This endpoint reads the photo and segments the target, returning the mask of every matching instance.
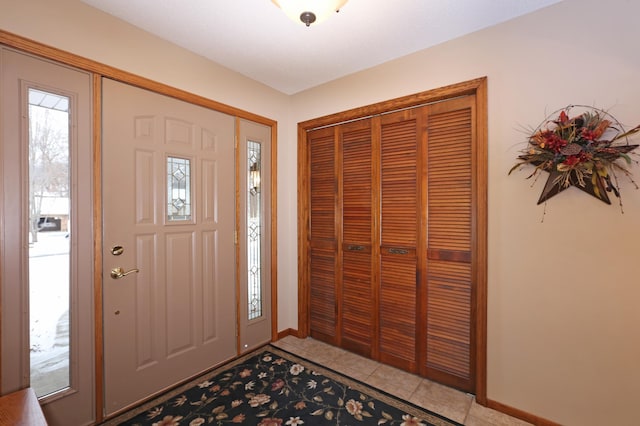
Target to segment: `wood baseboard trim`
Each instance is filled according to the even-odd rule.
[[[487,407],[503,413],[516,418],[523,420],[532,424],[536,426],[561,426],[561,424],[548,420],[538,416],[513,407],[507,405],[487,398]]]
[[[285,337],[290,336],[294,336],[299,338],[303,338],[303,337],[299,331],[291,328],[288,328],[277,333],[277,340],[283,339]]]

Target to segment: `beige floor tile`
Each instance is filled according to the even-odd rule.
[[[284,339],[273,343],[273,346],[277,347],[289,352],[296,354],[298,354],[302,352],[300,346],[290,341],[285,341]]]
[[[346,352],[341,355],[335,360],[336,365],[335,369],[339,369],[343,368],[352,371],[359,371],[363,374],[367,376],[371,375],[380,365],[380,363],[353,353]]]
[[[378,367],[380,363],[358,355],[349,352],[345,352],[336,358],[330,368],[354,379],[365,382]]]
[[[530,424],[497,411],[481,406],[474,401],[473,396],[411,374],[310,338],[302,339],[292,336],[288,336],[274,343],[276,346],[316,362],[350,377],[364,382],[412,403],[423,407],[468,426],[525,426]]]
[[[309,345],[313,345],[319,343],[313,339],[309,338],[303,339],[293,336],[287,336],[273,343],[275,346],[286,345],[290,347],[295,347],[299,351],[304,351]]]
[[[522,426],[531,425],[530,423],[511,417],[505,414],[478,404],[474,400],[469,411],[467,418],[464,423],[466,426]]]
[[[303,349],[300,355],[314,362],[325,365],[331,368],[335,359],[339,357],[347,351],[318,341],[311,340],[304,343]]]
[[[278,346],[282,344],[291,345],[301,349],[305,343],[305,339],[301,339],[291,335],[283,338],[273,343]]]
[[[416,390],[422,379],[417,376],[383,364],[380,364],[374,371],[365,381],[372,386],[394,395],[402,399],[407,400]]]
[[[302,350],[307,351],[316,351],[321,350],[327,348],[333,348],[340,349],[323,342],[310,338],[306,338],[304,339],[298,339],[297,341]]]
[[[407,400],[413,403],[428,409],[458,422],[463,423],[469,411],[473,398],[472,396],[456,390],[425,379],[423,379],[420,383],[416,390]]]
[[[362,371],[360,370],[352,370],[348,368],[341,368],[337,369],[332,367],[333,370],[337,371],[347,377],[357,380],[361,382],[367,383],[368,380],[370,376],[370,374]]]

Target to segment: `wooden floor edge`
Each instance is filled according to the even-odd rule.
[[[533,424],[537,426],[561,426],[561,424],[551,421],[530,413],[524,411],[499,402],[487,398],[487,407],[508,415]]]

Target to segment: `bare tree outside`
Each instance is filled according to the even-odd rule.
[[[69,149],[68,145],[69,133],[68,113],[46,107],[29,104],[29,163],[30,231],[33,242],[37,242],[38,228],[42,210],[43,201],[45,197],[60,197],[69,199]]]

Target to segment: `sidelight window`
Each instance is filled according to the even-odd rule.
[[[70,165],[70,101],[68,97],[31,88],[28,92],[28,118],[29,140],[28,159],[29,167],[29,275],[30,363],[30,383],[39,398],[70,387],[70,317],[69,313],[70,299]]]

